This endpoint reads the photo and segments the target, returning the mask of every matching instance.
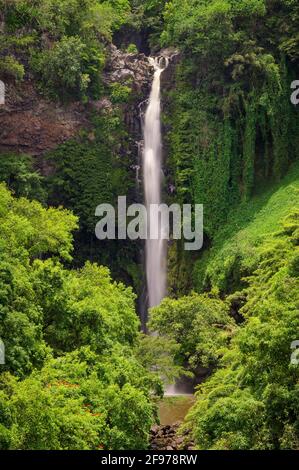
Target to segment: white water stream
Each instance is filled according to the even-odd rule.
[[[150,208],[152,204],[161,204],[162,168],[162,148],[161,125],[160,79],[162,73],[168,65],[168,59],[163,57],[158,58],[149,58],[150,62],[155,70],[153,83],[148,105],[145,116],[144,129],[143,175],[144,179],[145,202],[148,216],[150,213]],[[162,238],[160,229],[158,240],[153,240],[148,236],[146,243],[146,272],[148,296],[148,306],[149,308],[159,305],[162,299],[166,296],[167,286],[167,243]],[[151,228],[150,223],[158,223],[148,218],[148,231],[150,234]],[[159,226],[154,228],[159,230]]]
[[[149,58],[150,62],[155,70],[151,92],[147,109],[145,114],[144,127],[143,173],[145,201],[148,216],[150,215],[150,208],[152,204],[156,204],[160,205],[162,201],[161,192],[163,176],[162,169],[162,147],[161,124],[161,104],[160,93],[161,75],[168,66],[170,59],[163,57],[158,58]],[[149,308],[159,305],[163,299],[167,294],[167,242],[162,238],[163,228],[164,227],[151,227],[151,224],[160,224],[155,218],[148,218],[148,235],[153,228],[155,233],[159,233],[159,238],[154,240],[147,236],[146,247],[146,273],[148,297],[148,306]],[[190,388],[185,383],[170,385],[166,387],[166,396],[192,396]]]

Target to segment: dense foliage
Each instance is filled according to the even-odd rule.
[[[189,366],[194,372],[199,366],[208,369],[216,366],[221,355],[221,350],[227,343],[234,329],[234,325],[228,314],[228,306],[222,301],[207,295],[194,295],[187,297],[183,297],[177,300],[169,299],[165,299],[160,306],[152,310],[151,317],[150,327],[161,335],[172,337],[180,346],[178,353],[178,359]]]
[[[298,394],[299,373],[298,366],[291,363],[291,343],[296,340],[299,331],[298,264],[298,210],[285,219],[282,230],[267,240],[259,252],[259,267],[247,281],[248,286],[244,291],[246,300],[240,312],[246,320],[244,326],[239,329],[222,360],[220,368],[208,382],[201,387],[197,395],[197,403],[190,416],[193,423],[196,440],[201,448],[234,449],[298,449],[299,441],[298,415],[299,411]]]
[[[299,0],[0,0],[0,77],[17,95],[22,82],[29,82],[45,101],[59,107],[71,104],[84,115],[85,129],[47,154],[35,158],[22,152],[0,151],[0,273],[0,339],[5,343],[5,364],[0,364],[0,449],[147,449],[150,429],[157,417],[156,398],[163,395],[163,384],[184,373],[199,383],[195,404],[186,420],[199,449],[299,449],[299,366],[291,362],[291,344],[299,338],[299,234],[298,108],[290,102],[291,83],[299,75]],[[181,242],[169,242],[168,261],[169,297],[150,312],[149,328],[158,335],[141,335],[136,306],[136,293],[141,294],[144,280],[140,264],[141,245],[121,241],[95,244],[95,209],[101,202],[116,205],[118,196],[127,195],[129,204],[139,198],[135,178],[138,132],[135,121],[145,97],[131,79],[104,81],[113,43],[135,61],[137,52],[156,53],[162,47],[178,52],[163,81],[163,134],[165,145],[165,201],[204,204],[204,250],[198,254],[185,253]],[[48,169],[42,177],[40,168]]]
[[[198,357],[198,351],[204,356],[214,329],[210,326],[207,331],[205,317],[200,317],[200,327],[193,325],[194,305],[204,315],[207,299],[218,294],[225,299],[222,314],[228,309],[237,322],[227,339],[228,348],[219,348],[219,332],[213,342],[220,364],[216,372],[199,390],[196,404],[189,417],[199,449],[298,449],[298,367],[291,366],[291,343],[297,339],[299,311],[298,298],[297,246],[298,214],[291,211],[298,206],[298,165],[292,168],[285,180],[281,181],[293,162],[298,160],[298,111],[290,102],[290,84],[298,72],[298,2],[293,1],[175,0],[167,3],[164,14],[165,22],[161,38],[163,45],[174,46],[182,52],[174,82],[165,95],[166,103],[164,122],[168,137],[169,181],[176,189],[175,199],[180,202],[204,203],[205,213],[206,250],[195,263],[192,283],[188,270],[194,261],[184,255],[180,244],[171,250],[170,269],[171,293],[178,297],[193,288],[202,293],[195,302],[194,296],[165,301],[152,315],[155,328],[165,332],[168,318],[170,334],[175,334],[183,353],[187,349],[187,357]],[[216,309],[206,316],[212,319]],[[284,229],[279,228],[284,219]]]
[[[100,250],[94,235],[96,207],[103,202],[116,204],[118,195],[127,195],[132,202],[135,195],[135,175],[132,169],[132,145],[124,120],[125,109],[130,100],[133,86],[132,81],[125,83],[103,83],[103,72],[114,33],[126,25],[133,25],[132,7],[128,0],[0,0],[0,78],[9,83],[22,80],[33,80],[39,91],[44,97],[65,102],[80,100],[84,104],[105,97],[111,105],[101,113],[98,108],[79,108],[87,116],[88,130],[83,130],[73,139],[60,146],[44,157],[54,172],[42,183],[34,161],[30,156],[19,156],[6,153],[1,155],[0,176],[16,194],[40,200],[50,205],[63,206],[72,210],[79,218],[79,230],[75,235],[76,257],[73,264],[81,267],[87,259],[109,266],[114,276],[134,286],[136,291],[140,291],[139,247],[123,243],[107,244]],[[131,43],[131,48],[136,53],[137,47]],[[137,95],[134,100],[143,99]]]
[[[169,2],[166,8],[166,28],[163,34],[164,43],[177,46],[184,51],[183,60],[177,71],[175,89],[170,91],[170,112],[166,122],[171,128],[169,139],[173,175],[179,198],[204,203],[207,211],[206,230],[210,237],[225,219],[229,208],[244,198],[248,198],[266,181],[284,175],[289,163],[296,158],[298,137],[296,130],[298,123],[298,116],[289,100],[291,77],[295,70],[291,62],[295,58],[284,45],[297,37],[292,27],[288,29],[284,23],[299,10],[296,2],[232,1],[217,1],[210,2],[200,1]],[[277,16],[277,6],[283,2],[286,17]],[[288,39],[280,33],[285,30]]]
[[[105,60],[105,46],[111,40],[113,32],[129,21],[131,8],[128,0],[113,0],[109,1],[83,0],[0,0],[1,16],[4,22],[5,34],[0,36],[1,58],[0,73],[16,79],[24,78],[24,73],[33,73],[45,91],[52,97],[58,97],[62,98],[95,96],[99,95],[101,87],[101,73]]]
[[[239,290],[244,286],[244,278],[258,267],[259,261],[258,247],[264,243],[266,237],[280,229],[282,219],[295,207],[299,206],[299,168],[297,163],[282,181],[252,199],[248,202],[244,202],[229,214],[227,223],[220,228],[214,238],[212,247],[207,249],[196,265],[194,276],[196,285],[199,290],[217,289],[222,294],[229,294]]]
[[[0,386],[0,447],[12,449],[119,449],[146,448],[155,410],[154,405],[150,400],[150,393],[161,393],[162,386],[160,377],[179,373],[172,369],[170,354],[166,354],[163,361],[148,354],[149,347],[139,335],[139,321],[135,312],[135,297],[131,289],[112,282],[108,269],[89,263],[79,271],[67,270],[62,263],[71,259],[72,245],[72,231],[77,227],[77,218],[65,209],[44,208],[37,202],[23,198],[15,199],[2,183],[0,187],[1,248],[0,267],[0,336],[5,345],[5,365],[1,365]],[[152,351],[168,348],[173,351],[176,344],[153,339],[150,346]]]

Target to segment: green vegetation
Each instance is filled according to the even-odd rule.
[[[206,233],[211,238],[226,219],[230,207],[248,199],[264,184],[282,177],[292,161],[298,157],[298,114],[289,101],[291,77],[293,70],[288,58],[282,53],[281,35],[269,38],[269,22],[278,21],[275,8],[267,7],[264,1],[241,2],[227,1],[200,2],[184,1],[168,3],[166,10],[166,28],[163,34],[164,43],[175,45],[184,51],[183,59],[176,73],[175,84],[168,97],[170,105],[164,120],[171,129],[168,136],[170,151],[171,176],[176,187],[179,201],[192,201],[204,204],[206,209]],[[294,2],[286,2],[290,14],[298,9]]]
[[[112,84],[111,85],[111,100],[113,104],[119,104],[128,102],[132,89],[128,86],[122,85],[116,82]]]
[[[62,37],[61,41],[56,43],[53,48],[40,53],[33,57],[32,62],[33,70],[40,75],[43,83],[55,97],[60,89],[65,94],[74,94],[77,96],[84,96],[88,89],[91,79],[91,74],[87,72],[93,68],[95,73],[98,73],[103,64],[104,60],[103,56],[98,51],[94,50],[88,51],[86,46],[79,37]]]
[[[298,164],[292,165],[298,158],[298,110],[290,104],[290,83],[298,72],[298,1],[246,1],[220,0],[210,1],[172,1],[166,4],[161,39],[163,45],[177,47],[182,53],[172,85],[164,92],[167,105],[164,112],[169,168],[168,181],[177,189],[173,199],[181,203],[203,203],[205,210],[205,249],[196,261],[183,254],[180,242],[170,250],[170,293],[174,299],[167,299],[150,314],[153,329],[176,339],[180,346],[177,359],[193,370],[204,365],[212,375],[198,390],[196,403],[188,418],[188,427],[192,427],[197,445],[200,449],[298,449],[299,441],[298,414],[298,367],[291,366],[291,343],[298,338],[298,210]],[[194,264],[193,283],[189,274]],[[199,294],[189,294],[194,288]]]
[[[291,363],[291,344],[299,338],[299,158],[298,110],[290,101],[290,83],[299,77],[299,0],[0,0],[0,79],[9,85],[9,101],[1,112],[15,112],[27,84],[59,110],[66,108],[82,113],[86,125],[74,137],[38,158],[16,151],[0,150],[0,339],[5,343],[5,364],[0,366],[0,449],[44,449],[115,450],[148,448],[150,427],[155,423],[165,384],[184,375],[200,384],[186,422],[199,449],[299,449],[299,367]],[[142,291],[141,246],[124,240],[95,244],[95,208],[102,203],[116,204],[118,196],[127,195],[128,203],[138,200],[135,178],[138,132],[135,123],[139,103],[147,98],[131,78],[118,81],[103,75],[114,43],[134,62],[138,50],[152,55],[163,46],[179,52],[162,88],[166,187],[172,189],[164,196],[168,203],[204,204],[204,249],[198,254],[184,252],[182,242],[169,242],[169,297],[150,312],[149,328],[159,335],[143,336],[136,311],[137,297]],[[170,408],[179,402],[185,413],[190,404],[183,399],[169,399]]]
[[[105,45],[112,40],[113,32],[130,20],[130,5],[128,0],[111,0],[107,1],[89,0],[26,0],[1,0],[0,5],[3,15],[5,31],[5,35],[0,37],[1,55],[0,75],[10,75],[19,81],[23,78],[25,72],[34,74],[36,81],[40,83],[43,91],[52,98],[68,100],[75,97],[85,100],[90,96],[99,97],[101,89],[101,74],[105,61]]]
[[[242,278],[252,272],[258,267],[259,261],[258,247],[262,245],[270,234],[274,233],[280,228],[281,220],[295,207],[299,206],[299,168],[297,164],[279,184],[246,202],[241,204],[229,214],[227,223],[220,228],[213,241],[213,247],[205,252],[195,265],[194,281],[198,290],[214,288],[223,293],[230,293],[240,289],[243,285]]]
[[[33,165],[33,158],[28,155],[20,155],[1,153],[0,156],[0,181],[5,181],[9,188],[13,191],[16,196],[23,196],[32,199],[36,199],[42,202],[44,202],[46,198],[46,191],[43,182],[43,178],[38,171],[34,170]]]
[[[122,157],[118,152],[121,144],[125,147],[125,140],[127,136],[121,119],[123,115],[117,110],[99,115],[95,115],[93,119],[93,128],[91,132],[84,132],[75,139],[67,142],[48,155],[48,160],[56,166],[55,174],[49,176],[47,180],[49,191],[49,198],[52,203],[70,208],[79,216],[81,227],[93,234],[95,226],[95,208],[102,203],[116,204],[118,196],[128,194],[132,183],[127,172],[127,156]]]
[[[127,52],[133,54],[134,54],[138,53],[138,50],[136,45],[134,44],[129,44],[129,46],[127,48]]]
[[[198,390],[195,404],[188,417],[187,426],[192,428],[199,449],[298,449],[298,387],[299,371],[297,365],[291,365],[291,345],[297,338],[299,329],[298,300],[299,285],[298,256],[298,210],[292,208],[298,206],[298,168],[296,168],[276,191],[257,197],[254,204],[243,204],[236,216],[220,232],[214,248],[205,254],[205,262],[201,268],[205,275],[206,289],[213,289],[207,294],[193,295],[175,300],[166,299],[160,306],[152,311],[152,324],[154,329],[175,338],[180,345],[178,358],[189,362],[189,368],[196,371],[197,366],[212,368],[213,374]],[[226,301],[216,299],[220,290]],[[227,311],[235,318],[236,323],[228,318]]]
[[[169,353],[164,354],[163,362],[157,355],[149,356],[147,343],[138,334],[139,325],[134,306],[135,297],[131,289],[112,282],[107,268],[88,263],[79,271],[68,271],[62,264],[71,259],[72,243],[72,232],[77,226],[77,218],[65,209],[45,209],[36,201],[31,202],[24,198],[15,199],[2,183],[0,187],[1,248],[0,269],[0,336],[5,343],[6,352],[5,365],[1,366],[0,387],[0,445],[2,449],[118,449],[147,448],[149,430],[154,418],[155,407],[149,395],[162,392],[161,375],[171,377],[172,360]],[[153,339],[150,352],[176,347],[173,343]],[[143,362],[137,358],[142,355]]]
[[[116,207],[118,195],[127,195],[129,201],[134,190],[134,175],[130,170],[130,162],[128,153],[128,137],[122,121],[123,114],[120,106],[113,109],[105,111],[101,114],[95,114],[92,119],[93,128],[87,132],[83,132],[75,139],[67,142],[59,147],[54,151],[47,155],[48,162],[55,167],[55,172],[47,178],[46,182],[49,204],[57,206],[61,205],[72,210],[79,218],[79,231],[75,236],[76,253],[75,266],[81,266],[88,259],[109,266],[114,277],[135,286],[135,291],[139,291],[140,277],[139,269],[138,248],[127,241],[110,241],[99,244],[95,237],[95,226],[97,222],[95,211],[98,205],[105,203],[110,203]],[[114,87],[113,91],[118,98],[127,94],[127,87]]]
[[[299,371],[297,366],[291,364],[291,351],[290,346],[297,336],[299,330],[298,299],[298,210],[286,217],[282,229],[267,240],[259,250],[259,265],[255,272],[247,280],[247,286],[244,291],[246,301],[240,311],[246,321],[237,333],[222,360],[221,366],[211,379],[198,390],[197,402],[189,418],[193,424],[195,437],[200,448],[227,449],[298,449],[298,414],[299,410],[298,397],[298,387]]]
[[[24,77],[25,72],[24,67],[24,66],[17,61],[13,56],[8,55],[4,57],[1,61],[0,66],[0,74],[4,77],[11,77],[18,81],[22,80]]]
[[[233,330],[233,324],[228,315],[228,308],[226,304],[220,300],[206,295],[194,295],[187,297],[183,297],[178,300],[166,299],[162,302],[160,306],[152,310],[150,327],[155,331],[162,335],[167,335],[175,340],[180,344],[180,349],[178,350],[180,363],[187,363],[191,369],[195,371],[199,367],[211,368],[217,365],[218,360],[221,355],[221,350],[226,344]]]
[[[193,405],[195,400],[193,396],[189,396],[164,397],[159,404],[159,413],[162,426],[163,425],[167,425],[176,423],[180,421],[183,421],[192,405]]]
[[[252,199],[281,180],[288,171],[292,163],[298,160],[298,112],[290,102],[290,85],[298,70],[298,63],[294,49],[289,54],[285,44],[296,44],[295,22],[298,17],[298,7],[296,2],[280,1],[237,1],[225,0],[208,2],[207,1],[169,1],[164,11],[165,21],[162,33],[162,45],[174,46],[181,51],[181,58],[176,68],[173,82],[164,92],[166,104],[164,115],[168,156],[168,183],[177,189],[170,202],[204,204],[205,218],[205,247],[218,246],[222,227],[230,219],[233,211],[241,212],[252,204]],[[188,259],[179,244],[171,250],[170,269],[170,293],[176,295],[188,294],[193,287],[199,291],[210,287],[208,278],[204,280],[208,253],[196,263],[193,285],[189,272],[194,259]],[[228,258],[224,263],[233,266]]]
[[[0,180],[5,181],[16,194],[37,199],[50,205],[61,205],[72,210],[79,218],[79,230],[75,235],[76,257],[72,263],[81,267],[87,259],[108,265],[115,277],[133,285],[136,291],[140,290],[139,248],[130,246],[125,243],[106,244],[100,251],[94,235],[95,219],[95,208],[102,203],[115,203],[119,195],[128,195],[129,200],[134,192],[134,175],[130,168],[132,164],[127,131],[124,125],[124,108],[132,102],[133,83],[128,80],[126,84],[114,83],[108,85],[103,83],[102,76],[113,34],[124,25],[132,21],[131,8],[127,0],[100,1],[96,0],[1,0],[4,34],[0,34],[0,80],[30,78],[45,97],[54,101],[70,102],[79,100],[84,104],[104,97],[111,102],[111,109],[106,109],[102,112],[81,107],[90,124],[88,130],[83,130],[75,137],[44,157],[55,170],[39,185],[39,171],[31,168],[30,156],[1,155]]]

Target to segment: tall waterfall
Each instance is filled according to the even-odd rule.
[[[144,181],[145,202],[148,215],[150,214],[150,206],[153,204],[161,204],[162,168],[162,152],[161,119],[160,82],[161,74],[168,65],[168,59],[163,57],[149,59],[155,70],[153,83],[148,105],[145,116],[144,129],[143,173]],[[161,229],[159,232],[159,239],[155,240],[151,240],[149,236],[146,242],[146,270],[148,297],[148,307],[158,306],[166,294],[167,284],[167,242],[161,238]],[[150,223],[157,223],[148,219],[149,226],[147,231],[151,230]]]

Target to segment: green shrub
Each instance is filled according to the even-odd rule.
[[[120,386],[112,380],[107,379],[113,370],[108,362],[104,363],[87,348],[85,348],[56,359],[50,359],[41,371],[34,373],[20,383],[12,375],[2,374],[0,378],[0,409],[6,412],[1,415],[0,440],[1,448],[28,450],[127,450],[137,449],[144,450],[148,447],[149,432],[153,419],[153,407],[147,393],[137,388],[135,382],[140,374],[144,373],[143,369],[130,371],[127,384]],[[126,358],[119,355],[119,359],[125,368]]]
[[[126,53],[136,54],[138,53],[138,49],[136,45],[134,44],[129,44],[129,46],[128,46],[126,51],[128,52]]]
[[[32,199],[36,199],[44,203],[46,199],[46,193],[43,184],[43,178],[38,172],[33,169],[33,160],[31,156],[27,155],[20,155],[1,153],[0,156],[0,181],[6,182],[8,186],[14,193],[17,197],[23,196]]]
[[[53,0],[36,1],[26,0],[11,1],[1,0],[0,4],[3,11],[5,34],[0,35],[0,48],[4,57],[0,63],[0,73],[11,76],[19,80],[24,76],[23,66],[13,58],[22,55],[22,63],[29,63],[29,72],[34,71],[36,80],[41,82],[41,89],[52,98],[72,99],[81,99],[85,102],[90,95],[96,100],[102,92],[101,77],[101,72],[105,62],[105,48],[112,40],[113,33],[131,20],[131,8],[129,0],[108,0],[104,2],[93,0]]]
[[[222,295],[231,293],[244,287],[243,278],[257,267],[259,263],[259,253],[258,248],[270,234],[275,232],[279,229],[282,218],[289,212],[291,208],[299,204],[299,164],[294,164],[289,173],[282,181],[246,202],[242,203],[239,207],[229,213],[227,223],[220,228],[214,238],[213,246],[205,252],[195,264],[194,275],[195,290],[202,291],[208,288],[218,288]]]
[[[25,73],[25,69],[23,65],[13,56],[12,55],[8,55],[8,56],[1,57],[0,62],[0,76],[13,78],[17,81],[21,81],[24,77]]]
[[[117,82],[110,84],[111,94],[111,99],[112,103],[117,104],[127,103],[129,100],[132,90],[129,86],[123,85]]]
[[[43,86],[47,88],[53,96],[59,96],[66,97],[71,94],[78,97],[86,95],[90,81],[90,77],[87,71],[88,58],[87,47],[79,37],[63,37],[60,41],[54,44],[53,48],[34,55],[32,59],[32,64],[34,71],[41,75]],[[102,64],[99,59],[97,65],[100,68]]]
[[[233,323],[229,317],[228,312],[228,305],[219,299],[211,297],[207,295],[198,295],[194,294],[177,300],[167,299],[163,300],[160,306],[151,310],[149,325],[152,331],[156,331],[160,334],[171,338],[177,342],[180,346],[177,356],[181,363],[187,363],[192,370],[196,370],[197,367],[203,367],[208,368],[216,366],[221,356],[221,349],[227,345],[233,329]]]

